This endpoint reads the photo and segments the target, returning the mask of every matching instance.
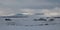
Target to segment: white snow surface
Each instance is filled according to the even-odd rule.
[[[42,22],[40,21],[33,21],[33,19],[37,18],[37,19],[41,17],[37,16],[33,16],[35,17],[31,16],[28,18],[9,18],[13,21],[5,21],[5,18],[0,18],[0,30],[60,30],[60,19],[54,19],[56,20],[51,22],[49,21],[45,21],[47,22],[43,21]],[[44,25],[47,24],[48,23],[48,25]]]

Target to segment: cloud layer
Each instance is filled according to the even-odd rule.
[[[59,9],[60,11],[60,3],[59,5],[60,1],[60,0],[0,0],[0,15],[5,15],[18,13],[39,13],[44,11],[45,13],[46,10],[51,11],[59,11],[59,13],[60,13]],[[57,8],[57,9],[56,10],[56,8]]]

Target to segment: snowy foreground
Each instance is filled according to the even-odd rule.
[[[49,21],[41,21],[43,22],[39,21],[35,21],[32,19],[39,18],[39,16],[35,17],[32,16],[28,18],[9,18],[13,21],[5,21],[5,18],[0,18],[0,30],[60,30],[60,19],[59,18],[57,19],[53,19],[56,20],[51,22]]]
[[[47,26],[31,26],[33,27],[29,26],[0,26],[0,30],[60,30],[60,25],[51,25]]]

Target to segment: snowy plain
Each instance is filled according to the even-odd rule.
[[[42,16],[29,16],[29,18],[9,18],[13,21],[5,21],[5,18],[0,18],[0,30],[60,30],[60,19],[58,18],[59,19],[55,19],[55,21],[50,22],[48,21],[44,22],[46,21],[40,22],[42,21],[33,21],[33,19],[37,18],[37,19],[41,17]],[[44,25],[47,23],[48,23],[48,25]]]

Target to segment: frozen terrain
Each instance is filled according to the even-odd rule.
[[[53,17],[54,21],[34,21],[34,19],[38,19],[42,17],[41,16],[37,16],[32,15],[32,16],[27,17],[29,18],[11,18],[10,17],[11,21],[5,21],[6,18],[0,18],[0,30],[60,30],[60,19],[58,18],[54,18]]]

